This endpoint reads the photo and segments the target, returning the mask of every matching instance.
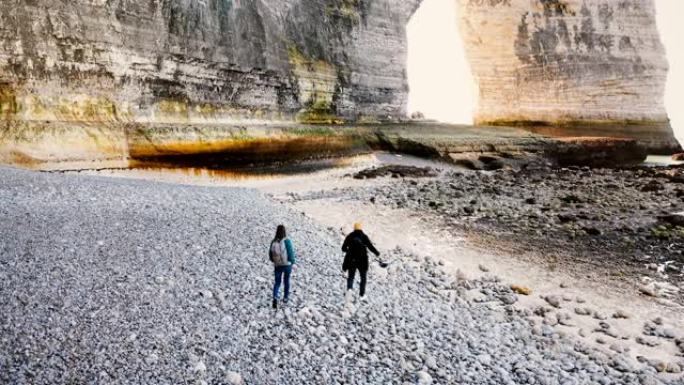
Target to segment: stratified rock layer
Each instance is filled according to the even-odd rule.
[[[405,75],[406,37],[404,27],[419,1],[371,0],[240,0],[100,1],[78,0],[66,2],[5,0],[0,3],[0,114],[4,122],[5,147],[12,147],[15,153],[38,158],[92,158],[91,146],[99,147],[106,157],[126,154],[126,123],[214,123],[233,124],[244,121],[297,121],[311,123],[334,123],[343,120],[372,120],[403,117],[407,92]],[[87,137],[103,139],[94,144]]]
[[[664,106],[664,90],[668,68],[665,52],[656,25],[654,1],[647,0],[456,0],[459,5],[462,32],[473,72],[481,91],[476,121],[483,124],[515,124],[558,127],[554,134],[585,134],[635,137],[647,143],[654,151],[679,148],[673,135]]]
[[[405,25],[418,1],[375,0],[371,1],[345,0],[247,0],[95,1],[79,0],[67,2],[7,0],[0,4],[0,62],[3,98],[14,98],[14,106],[3,108],[5,113],[17,114],[20,119],[89,121],[126,120],[165,122],[255,118],[277,120],[301,113],[317,118],[325,114],[353,118],[363,116],[402,116],[407,93],[404,72],[405,45]]]

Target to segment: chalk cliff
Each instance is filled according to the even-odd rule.
[[[408,88],[405,75],[406,41],[405,26],[421,0],[9,0],[0,1],[0,162],[127,158],[141,148],[136,141],[143,137],[146,149],[155,149],[158,132],[174,149],[190,141],[195,152],[202,143],[240,139],[240,124],[262,124],[373,122],[404,118]],[[586,125],[596,132],[599,124],[609,134],[644,137],[655,149],[675,146],[662,102],[667,65],[655,26],[653,0],[453,0],[458,2],[468,54],[481,92],[478,121],[498,124],[529,123]],[[220,124],[229,128],[221,135]]]
[[[4,138],[13,137],[15,152],[37,157],[58,158],[69,155],[88,158],[103,150],[115,154],[125,150],[126,123],[216,123],[296,121],[310,123],[334,123],[346,120],[398,119],[404,116],[407,92],[405,73],[406,42],[405,26],[419,1],[369,0],[97,0],[51,1],[3,0],[0,4],[0,110],[6,123]],[[54,146],[56,141],[67,143],[68,152]],[[87,139],[94,136],[100,139],[99,144]]]
[[[579,134],[624,136],[640,138],[654,149],[673,149],[679,146],[673,136],[664,105],[664,95],[668,66],[664,48],[661,43],[656,23],[654,0],[457,0],[462,34],[473,73],[476,78],[480,94],[476,120],[479,124],[530,125],[552,134]]]

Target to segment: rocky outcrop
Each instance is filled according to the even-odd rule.
[[[404,70],[405,48],[405,25],[418,1],[398,2],[391,0],[281,0],[277,1],[249,0],[94,1],[80,0],[65,2],[7,0],[0,3],[0,64],[4,98],[12,98],[15,104],[2,109],[25,120],[95,121],[126,120],[163,122],[212,121],[244,119],[282,120],[301,114],[301,118],[321,119],[321,114],[356,119],[363,116],[403,116],[406,94]]]
[[[66,2],[5,0],[0,3],[0,110],[3,121],[3,148],[13,147],[13,153],[40,159],[91,158],[91,146],[99,147],[105,157],[125,156],[126,123],[160,123],[173,124],[299,121],[309,123],[336,123],[343,120],[397,119],[404,116],[407,91],[405,72],[406,41],[405,26],[419,1],[371,0],[183,0],[101,1],[79,0]]]
[[[548,146],[545,150],[545,157],[552,160],[559,166],[574,166],[576,165],[598,167],[613,167],[617,166],[638,164],[646,160],[648,153],[646,149],[633,139],[599,138],[586,137],[576,138],[559,138],[553,145]]]
[[[480,90],[476,121],[482,124],[493,124],[537,126],[560,135],[604,135],[633,137],[647,143],[652,150],[669,151],[680,147],[673,135],[664,106],[664,90],[668,68],[665,52],[657,31],[654,0],[457,0],[461,19],[461,28],[472,70]]]

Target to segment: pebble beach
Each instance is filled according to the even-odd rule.
[[[669,374],[660,374],[654,366],[633,360],[625,352],[598,350],[535,320],[532,311],[515,307],[519,294],[492,275],[475,279],[447,273],[439,261],[418,256],[400,249],[381,250],[383,259],[392,261],[386,269],[374,263],[369,274],[368,300],[344,295],[339,233],[253,189],[197,186],[92,176],[50,174],[0,168],[0,310],[0,383],[19,384],[93,383],[198,384],[521,384],[682,384],[676,363],[670,363]],[[276,224],[288,225],[301,262],[293,274],[293,303],[275,312],[270,307],[272,268],[265,253]]]

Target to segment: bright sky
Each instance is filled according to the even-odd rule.
[[[408,39],[408,57],[407,70],[410,90],[408,112],[418,111],[424,113],[426,117],[448,122],[472,124],[472,120],[476,97],[476,92],[471,73],[465,58],[462,42],[459,36],[455,0],[425,0],[412,18],[407,27]]]
[[[429,118],[450,122],[471,124],[477,92],[465,58],[461,40],[458,36],[458,19],[456,15],[456,0],[425,0],[408,25],[409,42],[408,75],[410,88],[409,103],[409,112],[421,111]],[[659,28],[668,53],[670,64],[670,71],[666,95],[666,105],[673,126],[680,141],[684,143],[684,49],[684,24],[680,20],[684,12],[684,0],[656,0]]]

